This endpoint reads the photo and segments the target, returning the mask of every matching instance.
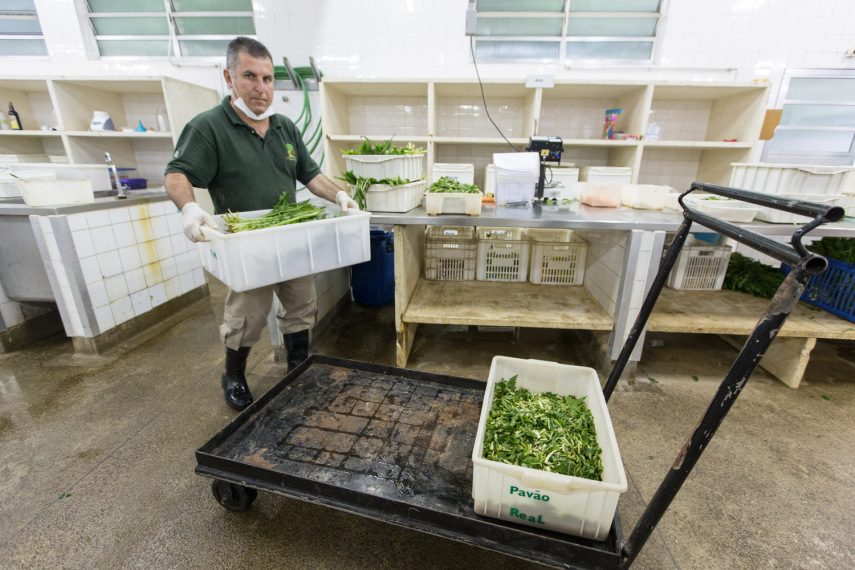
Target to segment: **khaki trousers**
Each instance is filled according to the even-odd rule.
[[[279,333],[288,334],[310,329],[315,323],[317,316],[317,302],[313,277],[310,275],[284,282],[243,292],[228,291],[225,302],[224,321],[220,328],[221,339],[227,347],[236,350],[241,347],[251,347],[257,342],[267,322],[267,318],[272,306],[273,294],[279,299],[280,304],[277,308],[277,318]]]

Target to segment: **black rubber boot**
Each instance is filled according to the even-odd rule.
[[[309,331],[307,330],[282,335],[288,352],[287,360],[288,366],[287,371],[289,373],[307,358],[309,354]]]
[[[236,351],[226,347],[226,351],[225,370],[222,376],[221,382],[224,392],[225,400],[228,406],[238,411],[242,411],[252,403],[253,399],[248,387],[245,376],[246,361],[251,348],[249,347],[241,347]]]

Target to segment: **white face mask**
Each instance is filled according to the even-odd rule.
[[[233,92],[232,98],[234,105],[248,117],[253,120],[260,121],[272,116],[276,112],[272,109],[272,105],[265,111],[261,115],[252,112],[240,96],[239,98],[233,89]]]

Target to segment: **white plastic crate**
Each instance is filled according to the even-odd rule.
[[[811,194],[816,195],[838,195],[855,192],[855,167],[837,166],[820,166],[742,163],[732,163],[732,172],[730,182],[731,187],[766,193],[793,195]]]
[[[475,280],[477,254],[477,244],[475,238],[475,228],[464,226],[430,226],[426,229],[425,242],[425,277],[429,280]]]
[[[235,291],[244,291],[304,276],[370,261],[370,212],[351,211],[345,216],[231,234],[225,233],[225,224],[221,216],[214,216],[220,231],[211,230],[203,226],[203,233],[210,241],[196,243],[203,267],[212,275]],[[256,218],[271,210],[240,212],[243,218]]]
[[[585,267],[588,244],[583,240],[571,234],[570,242],[552,243],[535,241],[532,245],[530,274],[529,281],[536,284],[557,285],[581,285],[584,280]]]
[[[403,185],[393,186],[382,184],[371,185],[366,193],[366,210],[373,212],[406,212],[420,205],[426,188],[426,179]],[[349,185],[352,196],[355,189],[355,185]]]
[[[530,228],[525,230],[527,236],[532,240],[536,242],[555,243],[570,243],[573,239],[573,231],[568,229],[548,229]]]
[[[427,192],[425,195],[425,208],[428,215],[449,214],[465,214],[475,216],[480,216],[483,194],[479,193],[433,193]]]
[[[474,185],[474,164],[468,163],[433,163],[431,182],[435,182],[444,176],[457,180],[462,183]]]
[[[474,511],[478,514],[512,522],[596,540],[604,540],[609,533],[620,494],[627,490],[627,481],[608,411],[596,371],[590,368],[540,361],[494,356],[483,400],[480,420],[472,455]],[[603,472],[601,481],[564,475],[487,460],[482,457],[487,419],[493,403],[495,384],[503,379],[507,380],[517,374],[516,386],[538,393],[549,392],[583,398],[593,417],[598,441],[602,451]]]
[[[611,167],[585,166],[580,168],[579,181],[584,182],[615,184],[630,184],[632,181],[632,167]]]
[[[760,207],[756,215],[756,219],[772,223],[795,224],[802,224],[810,222],[812,218],[775,209],[766,207]],[[841,195],[823,195],[801,194],[787,196],[795,199],[815,202],[820,204],[839,205],[839,201],[844,197]]]
[[[94,203],[94,192],[91,180],[62,180],[42,178],[32,178],[17,180],[17,188],[25,203],[32,207],[44,207]]]
[[[476,268],[476,280],[483,281],[521,282],[526,281],[529,264],[530,245],[526,239],[525,233],[522,228],[477,227],[477,244],[478,250]]]
[[[731,249],[727,246],[706,246],[684,245],[668,277],[666,285],[672,289],[693,290],[720,290],[726,275]]]
[[[414,155],[344,155],[347,170],[352,171],[356,177],[381,179],[388,178],[399,178],[413,180],[421,179],[423,175],[423,161],[424,153]]]

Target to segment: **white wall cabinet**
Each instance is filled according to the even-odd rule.
[[[633,167],[633,183],[667,184],[683,189],[696,179],[719,184],[729,183],[730,163],[751,159],[766,109],[767,86],[763,84],[608,82],[557,82],[553,88],[526,88],[524,82],[486,81],[483,86],[489,112],[502,134],[497,131],[485,113],[480,86],[476,81],[402,81],[338,80],[325,78],[320,87],[328,175],[339,176],[346,168],[340,152],[360,145],[364,134],[373,140],[384,140],[394,136],[397,144],[413,143],[426,149],[426,173],[437,162],[474,163],[477,183],[483,187],[483,168],[492,162],[493,152],[513,152],[501,135],[522,151],[533,134],[563,137],[565,150],[563,161],[582,166],[610,166]],[[612,108],[623,108],[615,129],[642,139],[631,141],[601,139],[605,111]],[[658,128],[657,141],[643,137],[650,127]]]
[[[0,100],[4,114],[10,101],[20,115],[23,131],[0,130],[0,154],[29,155],[46,155],[75,164],[104,164],[104,152],[109,152],[118,168],[134,168],[138,177],[146,178],[150,187],[162,186],[165,168],[183,126],[199,112],[215,106],[219,101],[216,91],[170,78],[145,77],[116,80],[80,78],[26,79],[18,78],[3,78],[0,82]],[[95,110],[108,112],[117,131],[92,132],[88,129]],[[166,113],[168,130],[158,130],[157,113]],[[123,127],[136,128],[141,122],[147,132],[122,132]]]

